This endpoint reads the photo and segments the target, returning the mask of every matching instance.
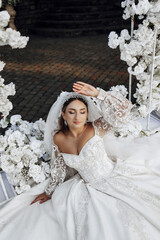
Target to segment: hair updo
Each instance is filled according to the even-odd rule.
[[[87,103],[83,98],[79,97],[73,98],[75,97],[73,97],[69,98],[66,102],[65,101],[62,108],[62,112],[65,113],[67,106],[72,102],[76,100],[78,100],[85,104],[85,105],[87,109],[87,113],[88,111],[88,105]],[[64,120],[62,116],[63,115],[61,115],[58,122],[59,124],[59,131],[62,131],[63,132],[69,129],[68,127],[69,126],[64,123]]]

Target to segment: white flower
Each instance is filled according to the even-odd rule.
[[[0,152],[3,152],[7,146],[8,145],[7,142],[7,137],[5,136],[0,135]]]
[[[29,173],[28,173],[30,177],[34,177],[33,178],[41,173],[41,167],[39,165],[31,164],[29,169]]]
[[[109,38],[108,45],[109,47],[114,49],[115,48],[119,45],[119,41],[118,36],[113,30],[112,33],[111,31],[108,37]]]
[[[43,141],[40,141],[35,139],[31,141],[30,147],[35,154],[39,157],[41,157],[45,151]]]
[[[11,157],[10,159],[10,155],[1,155],[0,161],[1,163],[1,168],[7,173],[11,173],[15,172],[15,164],[13,163]]]
[[[122,38],[124,38],[126,40],[130,40],[131,37],[127,29],[123,29],[125,30],[122,30],[120,34]]]
[[[37,183],[43,182],[45,180],[45,176],[43,172],[42,171],[38,174],[33,176],[34,181]]]
[[[45,121],[40,118],[41,119],[37,120],[34,124],[33,122],[33,127],[36,131],[40,132],[38,131],[44,132],[45,126]]]
[[[0,87],[4,87],[4,80],[0,75]],[[1,99],[1,95],[0,97]]]
[[[22,159],[24,166],[27,167],[32,163],[36,163],[38,161],[37,156],[29,149],[25,149],[24,147],[23,152],[23,154],[21,159]]]
[[[7,127],[9,122],[8,121],[5,117],[1,119],[0,122],[0,127],[5,128]]]
[[[21,161],[21,158],[23,154],[23,151],[22,153],[23,149],[21,148],[11,148],[10,151],[11,157],[13,160],[13,161],[17,163]]]
[[[22,133],[18,131],[14,131],[8,138],[8,143],[10,144],[15,143],[19,145],[17,146],[23,146],[24,144],[25,137]]]
[[[11,81],[11,83],[7,85],[5,85],[5,88],[7,92],[8,97],[10,95],[15,95],[15,83],[14,85]]]
[[[12,115],[10,119],[10,122],[12,125],[16,125],[17,123],[21,123],[22,120],[21,115],[17,115],[19,114],[15,115]]]
[[[18,194],[22,194],[21,193],[29,191],[31,187],[30,186],[29,184],[21,184],[21,186],[16,186],[15,189]]]
[[[126,97],[128,93],[127,88],[123,85],[116,85],[118,86],[114,86],[110,88],[110,90],[117,93],[122,95],[122,96]]]
[[[0,61],[0,71],[2,71],[5,65],[6,64],[2,61]],[[0,83],[0,85],[1,85],[1,84]]]
[[[30,134],[30,126],[29,122],[25,121],[22,121],[19,127],[20,131],[24,133],[25,134]]]
[[[10,18],[10,16],[7,11],[1,11],[0,14],[0,28],[3,28],[7,26]]]
[[[7,41],[8,37],[6,31],[5,30],[0,28],[0,46],[2,46],[7,45]]]
[[[30,38],[22,36],[19,34],[21,33],[10,28],[8,28],[7,27],[6,32],[8,35],[8,43],[13,49],[18,48],[22,48],[26,47],[27,43],[29,39]]]
[[[143,117],[143,118],[147,116],[148,112],[147,107],[145,105],[141,105],[138,109],[138,110],[140,113],[141,117]]]

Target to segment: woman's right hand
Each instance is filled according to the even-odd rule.
[[[35,200],[31,202],[31,205],[36,202],[39,201],[41,202],[39,202],[40,204],[43,203],[48,200],[52,198],[44,193],[43,193],[41,194],[34,199]]]
[[[80,94],[93,97],[97,97],[99,93],[99,90],[98,90],[93,86],[89,84],[79,81],[73,84],[73,91],[79,94]]]

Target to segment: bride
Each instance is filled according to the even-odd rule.
[[[142,149],[143,144],[140,140],[137,144],[137,151],[133,151],[135,144],[133,141],[124,148],[122,143],[118,152],[113,138],[107,137],[111,133],[118,130],[119,127],[126,122],[133,104],[119,94],[111,92],[106,92],[101,89],[97,89],[90,85],[82,82],[78,82],[73,85],[73,92],[62,92],[52,107],[47,118],[44,140],[48,151],[52,155],[52,160],[51,178],[40,184],[32,188],[31,190],[16,197],[0,210],[0,240],[16,240],[20,239],[25,240],[95,240],[99,239],[102,240],[157,240],[160,236],[160,175],[158,171],[159,163],[159,153],[151,158],[153,154],[151,147],[148,148],[148,139],[146,143],[147,148]],[[116,155],[114,159],[107,154],[107,145],[113,151],[111,155]],[[96,106],[94,99],[95,97],[101,104]]]

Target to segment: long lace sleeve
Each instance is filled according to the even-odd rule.
[[[102,89],[100,89],[97,99],[100,100],[100,104],[99,104],[101,111],[102,117],[93,123],[99,129],[100,135],[104,135],[105,132],[112,128],[113,129],[116,131],[119,127],[120,127],[128,120],[131,108],[132,108],[132,103],[125,98],[120,94],[110,91],[107,92]]]
[[[52,149],[51,169],[51,179],[48,185],[45,190],[45,192],[48,196],[52,195],[52,194],[57,186],[63,183],[65,179],[66,175],[66,165],[63,158],[61,153],[60,152],[58,148],[55,144],[53,144]]]

